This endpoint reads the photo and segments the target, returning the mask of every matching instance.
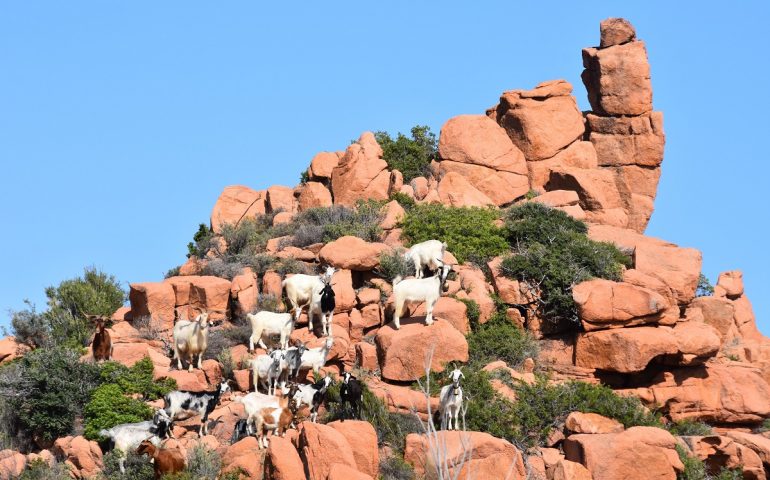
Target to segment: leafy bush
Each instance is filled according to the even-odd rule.
[[[379,225],[383,217],[383,202],[373,200],[357,201],[356,207],[352,209],[339,205],[312,208],[299,213],[290,225],[294,233],[291,240],[292,246],[303,247],[317,243],[327,243],[344,236],[355,236],[371,242],[379,241],[382,231]]]
[[[150,419],[153,413],[152,409],[142,402],[124,395],[120,386],[113,383],[108,383],[100,386],[93,392],[90,402],[85,406],[84,417],[85,423],[84,436],[91,440],[100,440],[99,430],[106,429],[122,424],[138,422]]]
[[[276,272],[283,277],[289,274],[305,274],[309,273],[307,265],[304,263],[291,257],[287,258],[283,258],[277,261],[273,266]]]
[[[179,266],[175,266],[177,267],[173,267],[167,271],[164,275],[165,279],[173,277],[178,276],[180,275],[181,267]]]
[[[209,449],[202,443],[198,443],[188,452],[187,465],[187,469],[193,479],[198,480],[216,480],[222,464],[221,458],[217,452]]]
[[[677,474],[677,480],[706,480],[708,477],[704,462],[697,458],[698,457],[688,456],[686,448],[678,444],[674,446],[684,467],[684,471]]]
[[[206,224],[201,223],[193,237],[193,242],[188,243],[187,247],[188,251],[188,257],[193,257],[204,258],[211,246],[211,242],[214,238],[214,234]]]
[[[714,288],[707,277],[703,273],[699,274],[698,282],[696,290],[696,297],[706,296],[710,296],[714,294]]]
[[[489,363],[496,360],[503,360],[511,367],[519,367],[526,358],[536,358],[538,353],[538,344],[531,334],[511,323],[504,311],[498,311],[486,323],[479,325],[467,336],[469,351],[469,357],[474,365],[480,368]]]
[[[103,364],[100,376],[104,383],[116,383],[124,394],[140,394],[144,400],[155,400],[163,397],[164,395],[177,388],[176,380],[169,378],[165,378],[157,380],[153,380],[153,374],[154,366],[151,359],[147,355],[143,359],[137,362],[130,368],[116,362],[107,362]]]
[[[154,467],[144,455],[138,455],[133,451],[126,453],[126,459],[125,464],[126,472],[121,474],[118,461],[120,457],[118,450],[113,450],[103,455],[104,468],[99,478],[106,480],[154,480]]]
[[[712,428],[706,423],[694,421],[689,419],[687,419],[677,422],[673,422],[667,425],[667,428],[672,435],[685,436],[706,436],[714,434]]]
[[[37,312],[34,304],[27,300],[23,301],[29,308],[19,311],[12,312],[11,324],[13,333],[17,341],[33,348],[44,346],[50,341],[50,325],[45,315]]]
[[[465,304],[466,308],[466,315],[468,319],[471,331],[476,331],[479,326],[480,312],[480,308],[478,304],[475,300],[463,298],[459,298],[455,297],[455,299],[460,301]]]
[[[302,185],[306,184],[309,180],[310,179],[309,174],[307,170],[303,170],[300,175],[300,184]]]
[[[234,379],[234,371],[237,367],[233,359],[231,349],[227,348],[220,352],[217,356],[217,360],[220,364],[222,370],[222,374],[225,379]]]
[[[534,306],[540,317],[550,321],[552,325],[579,326],[580,322],[571,291],[574,285],[595,277],[613,280],[621,280],[623,265],[629,265],[629,259],[612,244],[593,241],[586,236],[584,224],[553,208],[534,203],[526,203],[511,208],[506,217],[506,229],[508,240],[517,251],[514,255],[505,258],[501,265],[501,274],[525,282],[531,286],[533,291],[539,292]]]
[[[412,466],[404,461],[403,457],[396,455],[392,455],[390,456],[381,458],[379,464],[379,469],[380,479],[385,480],[412,480],[416,477]]]
[[[99,382],[99,367],[92,363],[79,362],[79,353],[60,346],[52,346],[30,352],[18,361],[0,370],[0,396],[2,408],[3,431],[16,442],[19,448],[29,448],[32,444],[33,439],[49,442],[72,433],[76,416],[80,414],[90,395]]]
[[[415,200],[411,197],[403,193],[399,192],[393,192],[388,199],[397,201],[400,205],[403,208],[407,211],[411,210],[416,204]]]
[[[243,253],[250,254],[255,254],[263,252],[269,239],[280,236],[276,234],[273,225],[274,214],[265,214],[263,215],[258,215],[253,218],[244,218],[237,224],[226,224],[222,226],[222,236],[227,245],[227,253],[231,255],[235,255]]]
[[[381,253],[379,257],[379,266],[376,273],[381,277],[391,283],[397,276],[406,277],[415,274],[415,269],[412,259],[404,256],[405,250],[401,249],[395,249],[393,250],[386,250]]]
[[[619,421],[627,428],[633,426],[661,426],[659,418],[645,409],[637,398],[619,396],[608,387],[575,381],[550,386],[546,378],[540,377],[533,385],[522,383],[512,384],[517,398],[513,408],[514,414],[513,424],[516,429],[515,437],[518,442],[527,446],[542,445],[554,427],[564,421],[569,413],[575,411],[599,414]]]
[[[224,258],[214,258],[209,260],[201,270],[201,274],[219,277],[224,279],[231,280],[241,273],[244,267],[244,265],[238,261],[234,261],[231,259],[226,257]]]
[[[464,262],[469,260],[484,263],[491,258],[507,251],[508,247],[503,230],[492,223],[498,218],[499,211],[491,208],[471,207],[450,207],[439,204],[429,204],[425,205],[417,205],[407,213],[402,223],[403,230],[402,237],[411,244],[415,244],[432,239],[439,239],[447,243],[449,251],[456,257],[459,262]]]
[[[69,469],[64,463],[55,463],[51,466],[45,461],[41,459],[36,459],[28,464],[17,480],[70,480],[71,478]]]
[[[411,129],[411,139],[398,132],[395,140],[386,132],[381,131],[375,132],[375,138],[383,150],[383,159],[387,162],[389,169],[396,169],[402,172],[405,182],[409,182],[414,178],[428,175],[431,161],[437,157],[437,142],[435,134],[431,132],[429,127],[417,125]]]

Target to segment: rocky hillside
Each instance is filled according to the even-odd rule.
[[[189,453],[202,446],[219,454],[221,472],[239,471],[250,478],[293,479],[447,478],[459,472],[487,478],[533,479],[724,478],[766,479],[770,462],[770,340],[760,334],[739,271],[723,272],[712,289],[702,281],[700,251],[643,235],[654,207],[665,142],[662,112],[654,111],[647,51],[630,23],[621,18],[601,22],[599,47],[583,48],[583,81],[592,110],[581,113],[569,82],[549,79],[530,90],[508,90],[484,114],[462,115],[446,120],[433,151],[416,171],[394,169],[394,143],[411,141],[417,160],[428,143],[365,132],[343,151],[317,153],[297,187],[274,186],[258,191],[245,186],[227,186],[213,207],[209,225],[197,233],[187,262],[163,281],[130,283],[129,305],[112,314],[113,360],[131,368],[149,356],[153,380],[173,379],[181,390],[210,391],[228,377],[235,386],[211,414],[210,435],[197,437],[198,418],[176,423],[176,438],[166,444]],[[231,397],[255,389],[247,361],[265,350],[249,354],[247,313],[263,309],[284,311],[281,280],[295,273],[319,272],[327,264],[338,269],[331,280],[336,297],[332,348],[320,375],[338,379],[344,371],[352,371],[368,385],[363,420],[339,421],[339,410],[330,399],[318,424],[305,421],[262,451],[252,436],[230,444],[234,424],[246,413]],[[403,270],[401,250],[437,231],[450,246],[443,259],[454,271],[434,310],[435,324],[425,326],[425,305],[412,305],[397,330],[393,325],[392,279]],[[22,449],[0,451],[0,474],[13,479],[35,460],[65,462],[73,478],[91,478],[106,467],[100,443],[84,438],[76,424],[73,435]],[[178,370],[170,357],[171,330],[177,320],[194,318],[203,311],[215,321],[202,369]],[[445,369],[464,368],[467,432],[424,432],[438,405],[436,382],[447,384]],[[325,342],[319,328],[309,332],[304,312],[290,338],[316,348]],[[11,363],[29,349],[9,337],[0,343],[0,362]],[[143,399],[153,408],[163,401]]]

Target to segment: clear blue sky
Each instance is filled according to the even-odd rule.
[[[316,151],[341,149],[365,130],[408,131],[413,124],[429,124],[437,133],[444,121],[457,114],[484,112],[505,89],[529,88],[544,80],[564,78],[572,83],[581,108],[589,109],[580,79],[582,47],[598,44],[598,21],[611,15],[629,18],[647,45],[651,62],[655,107],[665,113],[666,153],[655,212],[647,233],[704,251],[704,273],[714,282],[720,270],[741,269],[762,330],[770,334],[770,263],[767,248],[767,137],[770,102],[764,86],[770,76],[766,34],[770,13],[766,2],[732,3],[728,9],[709,2],[566,2],[546,4],[532,2],[356,2],[4,2],[0,8],[0,219],[4,241],[0,278],[0,324],[8,324],[8,309],[20,309],[25,297],[44,307],[43,287],[80,274],[87,264],[112,272],[123,282],[160,280],[167,269],[185,261],[185,247],[200,222],[207,222],[212,207],[224,185],[243,184],[259,189],[274,184],[294,185]]]

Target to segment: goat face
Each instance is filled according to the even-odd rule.
[[[355,377],[349,372],[344,372],[343,377],[343,384],[347,385],[351,379],[355,379]]]
[[[223,381],[220,383],[219,390],[220,395],[224,394],[225,393],[230,390],[230,386],[228,382],[227,381]]]
[[[325,283],[331,282],[330,281],[332,277],[335,272],[335,268],[331,266],[327,266],[325,270],[324,274],[320,275],[321,280]]]
[[[138,455],[142,455],[146,453],[151,455],[150,452],[151,450],[155,450],[155,446],[148,440],[143,440],[139,445],[136,451],[137,456]]]
[[[285,357],[285,353],[283,350],[277,349],[278,350],[274,350],[269,354],[272,360],[272,365],[275,369],[280,367],[280,363]]]
[[[441,262],[441,267],[438,273],[440,276],[440,281],[441,287],[444,292],[448,291],[448,285],[446,285],[446,281],[449,273],[452,269],[452,266],[445,263]]]
[[[209,313],[207,312],[203,312],[198,316],[196,320],[199,324],[201,329],[205,329],[209,327],[210,326],[209,319]]]
[[[454,369],[451,373],[450,376],[455,394],[456,394],[460,387],[460,382],[461,378],[464,378],[464,374],[458,369]]]

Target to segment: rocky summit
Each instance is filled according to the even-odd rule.
[[[317,153],[311,160],[300,184],[256,190],[240,185],[225,187],[212,209],[209,225],[197,234],[187,262],[162,281],[130,283],[129,302],[110,317],[111,360],[127,367],[146,364],[155,383],[171,381],[188,395],[216,391],[224,380],[232,387],[210,404],[207,434],[199,435],[200,418],[176,419],[164,448],[195,458],[203,448],[216,457],[223,478],[308,479],[473,478],[567,480],[767,478],[770,459],[770,340],[759,333],[740,271],[723,272],[713,288],[702,277],[700,251],[643,234],[653,212],[665,145],[662,112],[654,110],[648,50],[629,21],[614,17],[601,22],[598,46],[584,48],[582,80],[592,110],[580,112],[574,86],[561,79],[549,79],[529,89],[504,90],[493,107],[447,119],[437,139],[413,136],[409,161],[397,160],[396,140],[366,131],[342,151]],[[328,375],[333,381],[318,407],[318,422],[311,421],[307,406],[294,410],[285,435],[269,435],[267,449],[253,435],[233,436],[239,419],[281,424],[276,411],[254,410],[240,397],[256,389],[267,394],[253,360],[279,346],[279,333],[287,345],[305,345],[320,361],[309,360],[297,382],[308,385]],[[46,441],[39,439],[0,452],[0,477],[15,478],[34,464],[64,464],[71,478],[94,478],[110,469],[108,445],[77,421],[69,436]],[[203,317],[207,313],[207,342],[182,345],[204,355],[201,364],[178,370],[171,353],[180,348],[180,326]],[[272,345],[249,352],[249,338],[264,321],[248,314],[262,311],[287,312],[291,328],[254,334]],[[0,340],[0,363],[15,365],[34,350],[18,338]],[[363,405],[351,408],[342,402],[350,387],[339,381],[350,371],[363,384]],[[442,430],[451,395],[462,397],[457,429]],[[158,394],[151,400],[134,391],[125,395],[149,406],[142,420],[165,403]],[[423,260],[411,247],[431,238],[440,245]],[[310,297],[297,297],[286,287],[308,281],[314,290]],[[331,285],[334,303],[315,300],[325,282]],[[128,422],[118,413],[104,428]],[[330,318],[329,342],[322,331],[325,318]],[[87,404],[85,425],[96,407]],[[416,261],[426,271],[408,271]],[[308,304],[315,317],[309,329]],[[89,352],[79,361],[94,362]],[[399,313],[400,329],[391,321]]]

